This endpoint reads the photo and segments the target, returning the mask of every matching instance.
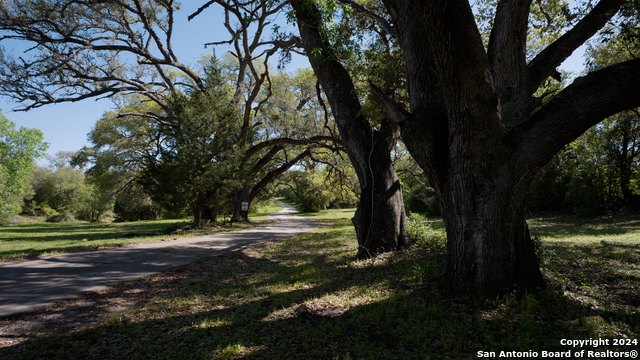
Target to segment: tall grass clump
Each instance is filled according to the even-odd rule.
[[[419,246],[424,246],[436,248],[444,250],[446,247],[446,237],[444,233],[433,229],[431,222],[424,216],[423,216],[418,213],[410,213],[407,217],[407,226],[409,239],[411,244],[415,244]]]

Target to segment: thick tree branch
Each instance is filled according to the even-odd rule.
[[[513,96],[523,98],[527,95],[512,93],[516,89],[521,89],[527,79],[526,66],[526,51],[528,19],[532,0],[501,0],[498,5],[495,18],[488,45],[488,54],[494,83],[499,94],[501,103],[505,104],[511,102],[519,103],[518,99],[512,99]],[[509,109],[505,112],[509,115]]]
[[[390,13],[398,33],[399,44],[403,51],[407,72],[411,119],[401,128],[403,139],[408,146],[415,143],[422,151],[412,153],[423,168],[430,168],[429,181],[437,188],[448,182],[447,168],[453,139],[456,134],[486,132],[499,135],[502,126],[496,117],[498,99],[493,82],[489,61],[468,0],[409,1],[395,0],[382,0]],[[462,108],[466,116],[459,116]]]
[[[618,11],[624,0],[601,0],[593,9],[570,30],[546,48],[533,59],[528,65],[528,85],[527,89],[529,94],[533,94],[544,80],[556,72],[556,68],[565,60],[580,46],[604,26]]]
[[[476,94],[490,94],[494,84],[488,76],[490,69],[488,58],[469,3],[465,0],[443,0],[424,2],[418,2],[383,0],[390,13],[399,35],[399,42],[404,54],[410,97],[412,118],[427,122],[434,132],[439,132],[447,126],[456,125],[451,123],[447,124],[447,114],[452,108],[473,106],[474,100],[470,98]],[[486,97],[483,102],[489,104],[496,100]],[[484,110],[474,109],[469,111],[478,114]]]
[[[522,159],[517,160],[525,166],[538,168],[543,165],[566,144],[571,142],[591,127],[606,118],[619,112],[640,106],[640,59],[633,59],[589,74],[576,80],[531,116],[530,120],[519,126],[514,128],[512,133],[507,135],[508,141],[512,141],[517,153]]]
[[[313,1],[303,0],[291,0],[290,4],[294,9],[298,22],[299,31],[304,43],[305,51],[309,56],[309,60],[319,81],[328,99],[344,145],[359,179],[365,179],[368,175],[368,159],[362,156],[360,152],[355,152],[350,149],[362,149],[364,153],[369,153],[371,145],[371,128],[367,120],[362,114],[360,102],[356,94],[354,85],[348,72],[334,56],[330,46],[321,32],[323,28],[322,20],[317,6]]]
[[[251,193],[252,195],[252,199],[264,189],[268,184],[272,182],[278,177],[284,173],[300,161],[311,154],[311,148],[307,148],[306,150],[297,156],[293,159],[285,163],[278,168],[271,171],[254,186]]]
[[[281,145],[276,145],[271,148],[267,154],[257,161],[252,170],[252,173],[255,174],[259,173],[275,156],[279,152],[284,149],[285,149],[285,147]]]
[[[304,145],[317,144],[324,141],[331,141],[333,142],[337,140],[330,136],[315,136],[305,139],[280,138],[268,140],[262,142],[253,146],[246,151],[245,155],[246,159],[258,153],[263,149],[277,145],[286,145],[297,146]]]
[[[405,110],[398,104],[387,98],[381,89],[371,82],[369,82],[370,88],[387,119],[393,123],[401,126],[411,117],[410,113]]]

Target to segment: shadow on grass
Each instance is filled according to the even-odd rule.
[[[606,242],[601,241],[590,245],[579,245],[569,242],[546,242],[545,247],[546,268],[552,273],[557,275],[564,289],[573,292],[586,292],[590,304],[599,308],[614,308],[624,306],[640,309],[640,250],[639,245]]]
[[[546,216],[542,217],[536,217],[529,220],[530,227],[533,233],[542,237],[561,238],[584,236],[589,237],[608,236],[623,235],[637,232],[640,228],[640,220],[637,216],[615,217],[617,218],[609,217],[583,218],[572,216]]]
[[[215,226],[182,231],[181,228],[191,223],[184,220],[161,220],[126,223],[100,224],[71,223],[61,224],[16,225],[0,229],[0,259],[9,260],[20,257],[34,257],[42,254],[91,250],[100,247],[118,246],[124,244],[142,241],[152,241],[161,239],[165,236],[171,237],[200,236],[246,229],[266,223],[266,220],[260,220],[249,223],[233,224],[222,224]]]
[[[135,236],[136,235],[150,233],[164,233],[172,231],[179,227],[187,224],[188,222],[181,220],[171,223],[164,222],[160,223],[150,223],[138,222],[123,224],[93,224],[75,223],[53,224],[39,223],[36,225],[17,225],[0,228],[0,234],[5,233],[16,234],[21,235],[12,239],[0,239],[3,241],[24,241],[26,237],[27,240],[47,241],[70,238],[72,239],[92,237],[96,239],[107,239],[121,237],[125,235]]]
[[[592,295],[573,276],[583,271],[578,260],[590,261],[603,254],[603,260],[629,248],[603,244],[598,251],[558,247],[549,250],[559,252],[545,269],[556,276],[567,275],[565,283],[551,279],[551,289],[538,294],[513,294],[495,299],[444,297],[437,291],[437,284],[445,262],[443,254],[424,247],[365,261],[354,261],[352,233],[343,226],[209,258],[140,280],[123,284],[102,293],[89,295],[33,317],[42,320],[37,336],[23,343],[0,350],[2,359],[60,358],[69,359],[92,358],[228,359],[243,358],[285,359],[300,358],[319,359],[374,358],[397,359],[458,359],[477,358],[477,351],[565,351],[571,348],[559,345],[562,338],[585,339],[621,335],[637,338],[640,327],[638,308],[595,307],[580,297]],[[612,270],[606,275],[637,293],[639,289],[636,273],[624,277]],[[617,295],[602,293],[598,301],[608,300],[614,305],[627,304]],[[75,332],[80,316],[90,316],[88,323],[98,321],[87,329]],[[617,268],[635,269],[630,259]],[[327,317],[325,309],[343,310]],[[577,261],[558,261],[573,256]],[[302,303],[310,310],[300,311]]]
[[[544,237],[559,238],[563,238],[577,236],[587,236],[591,237],[606,236],[623,235],[637,231],[637,229],[629,228],[615,228],[611,227],[601,228],[594,228],[586,226],[576,225],[553,225],[544,227],[532,226],[535,235],[538,235]]]
[[[69,252],[87,250],[96,247],[95,241],[107,241],[96,246],[112,245],[108,242],[119,243],[133,242],[137,238],[154,237],[171,234],[175,230],[187,222],[177,222],[172,224],[142,224],[120,225],[100,224],[53,224],[49,227],[45,224],[33,225],[27,227],[15,226],[0,229],[0,244],[4,244],[0,251],[0,258],[31,257],[53,252]]]

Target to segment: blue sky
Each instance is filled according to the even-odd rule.
[[[48,154],[54,154],[60,151],[76,151],[88,144],[87,135],[97,121],[105,111],[112,109],[113,105],[110,99],[96,100],[90,99],[75,103],[63,103],[46,106],[25,112],[14,112],[10,111],[18,105],[3,96],[0,100],[0,107],[7,118],[18,125],[42,130],[49,145]],[[187,21],[187,16],[197,9],[195,1],[191,1],[191,6],[185,5],[176,15],[177,22],[174,44],[174,49],[183,63],[194,64],[202,55],[211,53],[211,48],[205,49],[203,43],[217,41],[228,33],[220,26],[214,26],[221,21],[212,21],[213,11],[205,12],[191,21]]]
[[[111,101],[107,99],[96,101],[91,99],[76,103],[64,103],[46,106],[26,112],[11,112],[18,105],[5,98],[0,96],[0,107],[4,116],[18,125],[30,128],[37,128],[43,131],[46,141],[50,144],[47,153],[52,155],[60,151],[76,151],[88,144],[87,135],[104,112],[112,109],[113,105]],[[218,7],[210,8],[191,21],[187,21],[187,16],[194,12],[201,2],[185,1],[181,9],[176,15],[175,35],[173,45],[180,61],[188,65],[194,65],[202,55],[212,53],[212,48],[204,48],[204,43],[224,40],[228,39],[228,34],[222,25],[222,10]],[[560,68],[577,73],[583,70],[583,48],[579,48]],[[298,56],[288,67],[292,69],[309,66],[307,60]],[[215,53],[221,57],[227,49],[218,45]],[[279,19],[280,26],[286,26],[284,19]],[[47,162],[42,158],[38,163],[43,165]]]
[[[75,103],[63,103],[50,105],[24,112],[14,112],[10,110],[19,106],[6,97],[0,97],[0,107],[4,116],[18,125],[30,128],[37,128],[43,131],[45,137],[45,141],[49,143],[47,154],[53,155],[59,151],[76,151],[88,144],[87,135],[104,112],[113,109],[113,103],[108,99],[97,100],[90,99]],[[191,21],[187,21],[187,17],[197,10],[202,1],[183,1],[181,10],[176,13],[176,21],[173,42],[173,47],[180,61],[188,65],[195,65],[203,55],[212,53],[212,47],[204,48],[204,43],[228,40],[229,34],[222,24],[223,18],[223,13],[220,7],[212,7],[195,18]],[[304,57],[296,56],[290,65],[293,69],[310,66]],[[288,30],[293,31],[293,25],[287,25],[281,14],[278,20],[282,30]],[[216,46],[214,51],[221,58],[227,50],[227,46]],[[18,50],[10,48],[8,44],[3,44],[9,52]],[[37,162],[41,165],[47,164],[47,160],[42,159]]]

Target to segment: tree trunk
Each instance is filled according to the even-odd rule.
[[[358,244],[357,258],[368,258],[384,252],[392,251],[403,248],[406,244],[407,239],[406,220],[404,205],[400,184],[390,157],[389,153],[396,140],[396,126],[389,126],[381,131],[372,130],[372,145],[369,154],[359,153],[359,157],[367,159],[368,167],[363,173],[360,179],[361,194],[357,209],[352,220],[355,228]]]
[[[631,190],[631,181],[633,158],[629,156],[629,147],[633,145],[631,141],[631,119],[624,115],[622,115],[618,124],[622,136],[620,152],[618,155],[618,166],[620,177],[620,186],[624,201],[630,205],[633,199],[633,194]]]
[[[209,220],[213,226],[217,223],[217,220],[219,212],[219,205],[216,203],[215,205],[211,207],[207,207],[205,210],[204,219]]]
[[[447,266],[442,282],[445,291],[458,294],[503,293],[516,287],[537,288],[545,285],[538,266],[525,218],[525,190],[533,176],[543,163],[516,151],[522,142],[516,142],[508,132],[519,123],[531,106],[531,100],[522,94],[522,88],[527,80],[524,47],[526,42],[520,38],[506,45],[500,36],[492,38],[488,54],[484,47],[471,10],[467,1],[415,2],[384,0],[398,32],[400,45],[404,52],[410,95],[410,113],[406,114],[388,105],[386,112],[396,112],[404,142],[414,158],[425,172],[438,197],[447,233]],[[522,25],[516,20],[512,29],[501,29],[506,24],[498,23],[495,28],[507,35],[521,32]],[[516,2],[519,7],[516,18],[529,11],[521,2]],[[515,52],[499,56],[512,48]]]
[[[233,210],[233,214],[230,222],[248,222],[248,211],[242,211],[242,203],[245,202],[250,206],[252,201],[252,188],[246,187],[232,194]]]
[[[350,75],[335,57],[335,53],[321,33],[323,26],[317,6],[313,1],[295,0],[290,2],[296,14],[301,38],[313,69],[327,97],[345,149],[357,175],[361,189],[360,203],[352,220],[355,227],[358,244],[357,256],[361,258],[374,256],[382,252],[400,249],[405,246],[407,233],[403,199],[399,182],[390,158],[390,152],[396,140],[397,126],[385,121],[379,131],[371,126],[363,111]]]
[[[442,209],[447,235],[447,266],[442,283],[445,290],[454,293],[479,294],[505,293],[515,288],[534,290],[545,287],[545,283],[539,267],[525,217],[525,191],[497,169],[496,177],[488,182],[497,185],[484,188],[474,186],[466,188],[460,184],[453,184],[444,191],[442,198],[443,204]]]
[[[197,207],[193,209],[193,217],[194,227],[196,228],[200,228],[202,225],[202,209],[199,207]]]
[[[526,221],[525,201],[527,187],[538,169],[523,164],[523,159],[514,155],[513,147],[517,144],[502,140],[501,131],[494,131],[484,136],[477,136],[479,130],[472,127],[453,136],[447,136],[447,129],[443,130],[444,135],[433,138],[434,149],[425,148],[421,122],[411,122],[402,127],[402,134],[406,145],[418,163],[425,171],[438,197],[447,235],[447,266],[442,282],[445,291],[458,294],[487,294],[504,293],[516,288],[532,290],[545,287],[545,283],[540,271]],[[477,120],[465,119],[465,113],[451,123],[472,123],[488,126]]]

